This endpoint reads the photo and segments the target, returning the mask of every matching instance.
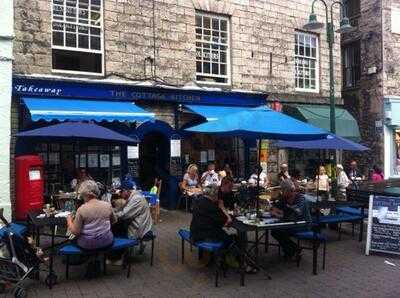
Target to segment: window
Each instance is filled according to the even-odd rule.
[[[347,17],[351,18],[356,17],[360,14],[360,0],[345,0],[344,2],[343,0],[344,8],[344,12],[345,12]]]
[[[349,44],[343,47],[343,52],[342,56],[343,62],[342,61],[343,77],[343,88],[353,88],[357,86],[359,82],[361,74],[360,57],[360,41],[353,43]]]
[[[72,71],[84,72],[101,74],[103,71],[103,39],[102,0],[52,0],[52,64],[53,70]]]
[[[318,92],[319,88],[319,78],[318,47],[318,36],[306,33],[298,32],[295,35],[295,82],[296,90],[305,91]]]
[[[229,68],[230,66],[229,41],[229,19],[223,16],[213,15],[196,12],[195,20],[196,40],[196,80],[199,82],[204,82],[222,84],[230,84]]]

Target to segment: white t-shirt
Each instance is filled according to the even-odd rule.
[[[201,178],[203,188],[213,184],[218,185],[220,185],[220,181],[218,175],[215,171],[210,171],[212,172],[206,171],[208,172],[204,172]]]
[[[267,182],[268,182],[268,178],[266,173],[265,172],[261,172],[260,175],[260,186],[266,186]],[[251,175],[248,181],[249,184],[256,186],[257,184],[258,175],[254,173],[254,174]]]
[[[323,175],[316,176],[316,185],[318,190],[321,191],[329,191],[329,177],[325,174]]]

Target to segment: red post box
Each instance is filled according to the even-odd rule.
[[[44,164],[41,158],[36,155],[23,155],[15,158],[16,176],[16,220],[26,220],[28,211],[43,209],[44,199],[44,178],[43,176]]]

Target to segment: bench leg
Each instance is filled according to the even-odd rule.
[[[297,267],[300,267],[300,258],[297,258],[296,263]],[[298,250],[300,247],[300,241],[301,240],[297,239],[297,244]]]
[[[69,257],[67,254],[66,259],[66,280],[70,279],[69,278]]]
[[[107,266],[106,262],[107,264],[107,258],[105,253],[103,256],[103,274],[106,275],[107,273]]]
[[[338,239],[340,242],[341,238],[341,231],[342,223],[339,223],[338,226]]]
[[[352,222],[352,235],[353,239],[355,235],[355,224],[356,223]]]
[[[203,257],[203,250],[199,248],[198,251],[198,260],[201,260]]]
[[[153,266],[154,254],[154,237],[151,242],[151,261],[150,265]]]
[[[182,238],[181,243],[181,263],[184,264],[184,241]]]

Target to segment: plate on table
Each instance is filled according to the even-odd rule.
[[[238,220],[243,222],[248,219],[246,217],[246,216],[239,216],[235,218]]]
[[[271,213],[269,212],[262,212],[262,217],[266,218],[270,218],[271,217]]]

